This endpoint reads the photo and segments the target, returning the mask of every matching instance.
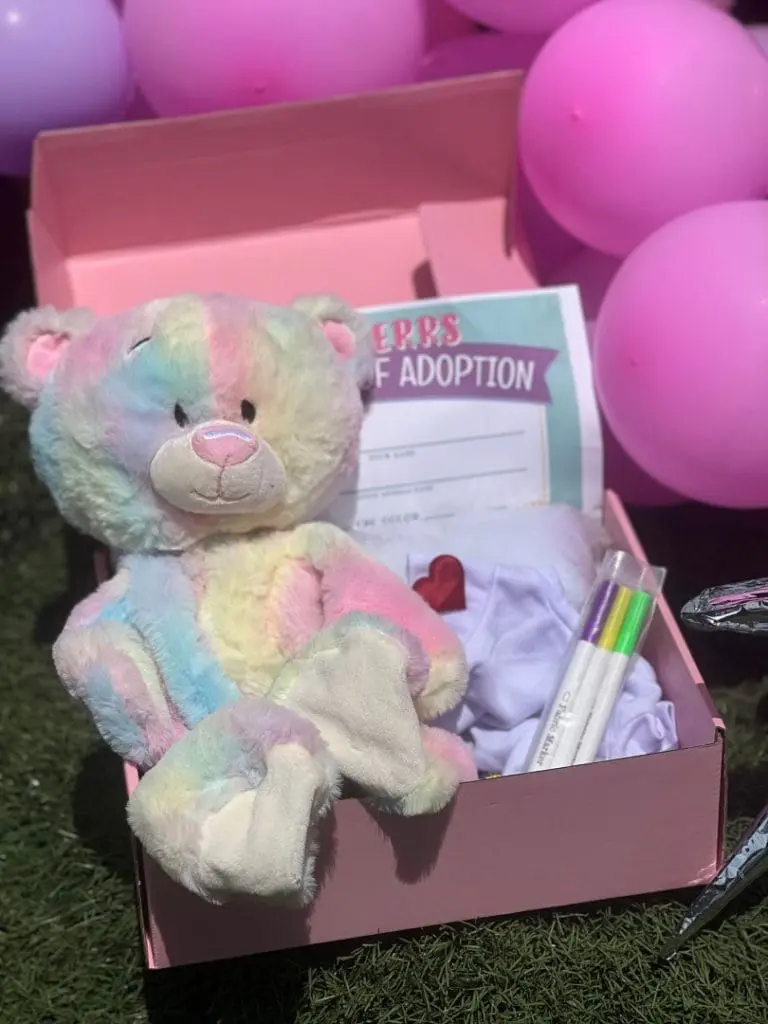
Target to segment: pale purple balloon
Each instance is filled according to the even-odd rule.
[[[768,64],[747,31],[733,18],[697,0],[605,0],[578,13],[547,41],[529,72],[523,90],[519,119],[519,150],[531,184],[549,213],[567,230],[593,248],[624,256],[660,226],[685,212],[719,202],[763,197],[768,187]]]
[[[656,231],[626,259],[610,286],[601,308],[593,344],[595,381],[602,408],[619,441],[644,469],[669,487],[694,500],[725,507],[768,508],[768,416],[766,412],[766,382],[768,378],[768,201],[756,200],[715,205],[686,214]]]
[[[457,77],[511,69],[527,70],[544,42],[543,37],[517,36],[492,32],[483,32],[447,42],[428,53],[422,62],[418,75],[418,80],[427,81]]]
[[[29,172],[32,144],[39,131],[112,122],[123,118],[131,100],[133,90],[118,12],[110,0],[0,0],[0,173],[23,175]]]
[[[423,0],[212,0],[192,2],[178,0],[124,0],[125,36],[138,83],[154,110],[165,116],[200,113],[287,101],[318,99],[411,83],[425,48],[425,16]]]
[[[604,473],[606,487],[616,492],[629,505],[655,507],[679,504],[683,499],[651,477],[632,460],[620,445],[605,419],[601,416],[603,432]],[[576,284],[579,288],[591,346],[594,335],[595,325],[605,296],[622,262],[615,257],[587,248],[581,248],[573,257],[556,270],[544,283],[550,285]]]

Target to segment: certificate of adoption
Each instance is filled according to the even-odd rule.
[[[355,479],[346,483],[328,518],[348,528],[360,530],[401,529],[430,520],[460,518],[489,521],[515,506],[554,503],[566,503],[599,517],[603,499],[602,446],[585,325],[577,288],[569,287],[426,301],[363,310],[371,325],[376,356],[375,381],[363,431],[359,465]]]

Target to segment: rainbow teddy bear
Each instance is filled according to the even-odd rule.
[[[244,893],[290,905],[305,905],[313,899],[317,825],[339,795],[343,779],[375,805],[406,816],[437,812],[450,802],[460,782],[477,778],[472,756],[459,738],[427,723],[459,703],[467,684],[467,666],[457,637],[420,597],[366,554],[341,530],[318,519],[356,467],[366,391],[373,379],[373,357],[366,324],[350,307],[330,297],[307,298],[283,308],[236,297],[186,295],[155,301],[103,319],[86,310],[36,309],[18,316],[0,341],[0,379],[9,393],[32,410],[29,435],[35,467],[68,522],[110,548],[115,574],[74,609],[52,652],[56,668],[67,690],[86,705],[100,734],[113,750],[143,771],[126,809],[131,827],[150,856],[177,882],[213,903]]]

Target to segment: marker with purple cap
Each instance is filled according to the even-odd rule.
[[[573,735],[574,714],[585,679],[589,674],[594,659],[601,656],[601,638],[610,631],[611,620],[619,614],[623,615],[624,603],[617,600],[625,588],[610,580],[604,580],[597,589],[586,615],[581,633],[564,676],[545,722],[529,759],[528,771],[537,771],[570,765],[580,739],[580,734]]]
[[[630,592],[630,598],[617,635],[604,665],[599,672],[594,672],[594,661],[590,666],[585,688],[584,710],[585,716],[579,727],[580,736],[579,745],[572,763],[577,764],[591,763],[595,759],[626,677],[632,659],[636,653],[638,641],[642,635],[653,607],[653,596],[642,590]]]

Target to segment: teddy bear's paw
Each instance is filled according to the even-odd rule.
[[[454,650],[446,651],[434,656],[430,666],[428,679],[422,691],[415,695],[414,702],[420,719],[426,722],[431,721],[447,713],[457,706],[466,693],[469,675],[466,659],[463,649],[458,647]]]
[[[267,773],[257,788],[238,794],[221,809],[208,817],[202,825],[198,860],[194,872],[197,892],[213,902],[222,902],[232,895],[250,895],[285,905],[303,906],[311,902],[315,892],[316,827],[337,794],[336,774],[301,746],[291,744],[274,747],[267,757]]]
[[[406,794],[396,799],[373,798],[370,802],[379,809],[409,817],[438,812],[446,807],[452,800],[460,783],[477,780],[477,769],[468,747],[459,737],[438,728],[422,726],[422,736],[426,765],[425,771],[415,786]]]

